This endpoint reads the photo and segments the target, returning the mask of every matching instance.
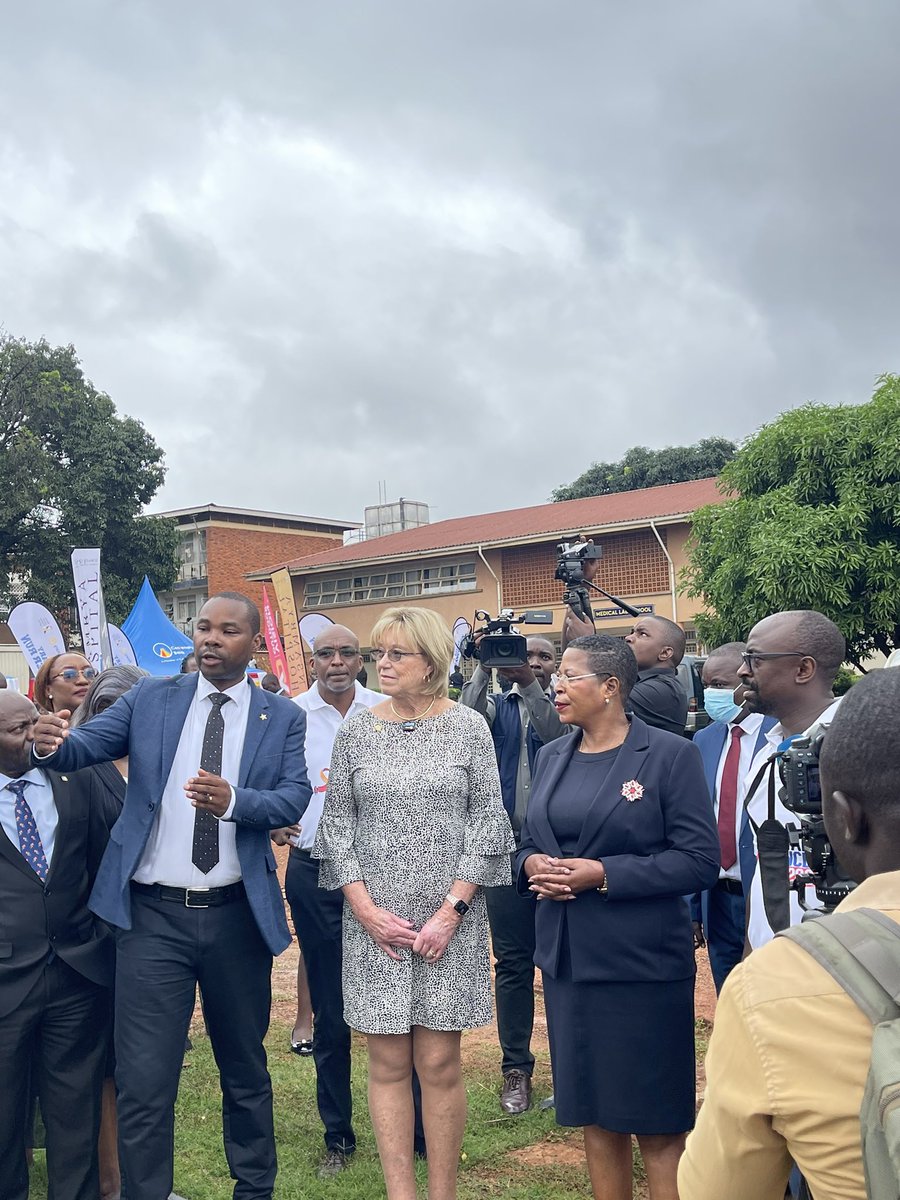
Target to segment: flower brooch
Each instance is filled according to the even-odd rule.
[[[621,790],[621,794],[630,804],[642,798],[644,791],[643,787],[637,780],[632,780],[624,783]]]

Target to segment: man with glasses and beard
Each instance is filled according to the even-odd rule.
[[[797,818],[777,799],[780,782],[777,764],[766,765],[774,753],[818,723],[829,724],[839,704],[831,689],[845,654],[845,639],[836,625],[824,615],[811,609],[780,612],[761,620],[751,629],[737,674],[744,686],[744,705],[751,711],[774,717],[777,723],[766,733],[767,745],[758,751],[745,778],[745,788],[738,801],[744,800],[754,830],[769,816],[769,775],[775,772],[774,817],[781,825],[798,827]],[[771,940],[775,932],[767,918],[758,861],[748,896],[747,940],[752,950]],[[806,862],[800,847],[790,848],[788,868],[790,880],[806,872]],[[803,912],[797,892],[790,890],[790,924],[800,924]],[[820,907],[811,885],[807,886],[804,901],[809,907]]]
[[[379,703],[384,697],[358,683],[357,677],[363,665],[357,636],[346,627],[334,624],[316,637],[309,663],[317,678],[313,687],[293,700],[307,715],[305,750],[312,795],[298,826],[278,831],[272,836],[278,844],[292,843],[285,881],[285,891],[306,969],[314,1017],[313,1055],[317,1074],[317,1107],[325,1129],[326,1154],[318,1173],[324,1179],[344,1170],[357,1145],[352,1123],[351,1073],[351,1032],[343,1017],[342,960],[343,892],[319,888],[319,862],[311,853],[322,814],[335,735],[345,720]],[[424,1152],[420,1107],[417,1102],[417,1151]]]

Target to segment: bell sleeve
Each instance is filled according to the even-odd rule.
[[[463,850],[456,873],[456,878],[482,886],[508,885],[511,881],[511,855],[515,848],[515,841],[509,819],[503,805],[496,755],[488,726],[482,718],[472,722],[471,745],[468,786],[469,790]]]
[[[353,774],[356,745],[353,734],[343,726],[336,735],[331,756],[327,790],[312,855],[320,861],[319,886],[327,890],[336,890],[352,882],[362,879],[362,872],[355,846],[358,811],[357,803],[353,791]]]

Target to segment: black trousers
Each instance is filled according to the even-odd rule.
[[[746,909],[744,896],[727,891],[717,884],[708,892],[707,922],[705,932],[711,969],[717,994],[720,993],[728,974],[742,959],[745,936]]]
[[[535,1059],[531,1051],[534,1011],[535,900],[518,895],[515,886],[486,887],[485,893],[495,965],[495,995],[499,1038],[502,1052],[502,1071],[521,1070],[530,1076],[533,1072]]]
[[[0,1021],[0,1196],[5,1200],[26,1200],[29,1187],[25,1148],[31,1132],[25,1126],[33,1111],[30,1085],[39,1098],[46,1131],[49,1194],[56,1200],[95,1200],[99,1193],[97,1146],[100,1121],[101,1090],[107,1053],[110,1012],[110,991],[88,981],[57,957],[45,969],[40,979],[21,1005]]]
[[[327,891],[318,887],[319,862],[304,851],[295,849],[290,853],[285,882],[285,891],[306,968],[314,1017],[313,1055],[317,1074],[317,1107],[323,1124],[326,1147],[351,1154],[357,1145],[352,1123],[351,1066],[351,1032],[343,1017],[342,956],[342,929],[343,895],[341,891]],[[421,1091],[414,1071],[413,1088],[415,1111],[415,1144],[417,1152],[424,1152],[425,1143],[421,1112]]]
[[[173,1188],[174,1112],[188,1030],[198,984],[202,995],[204,1015],[221,1080],[224,1146],[237,1200],[271,1200],[277,1167],[274,1136],[271,1086],[263,1040],[268,1028],[271,1003],[271,958],[245,898],[210,908],[187,908],[176,902],[158,899],[132,890],[132,930],[118,932],[115,1007],[116,1082],[118,1093],[119,1151],[124,1191],[131,1200],[166,1200]]]

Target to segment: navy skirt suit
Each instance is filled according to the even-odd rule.
[[[590,755],[580,752],[581,733],[546,744],[537,756],[527,817],[517,858],[519,892],[529,894],[523,863],[532,853],[603,860],[608,892],[584,891],[570,901],[541,900],[536,907],[536,963],[542,971],[558,1123],[565,1125],[596,1125],[616,1133],[675,1134],[692,1129],[695,1113],[693,996],[695,968],[691,919],[685,895],[713,886],[719,871],[719,843],[700,753],[686,738],[650,727],[634,716],[626,740],[616,751]]]

